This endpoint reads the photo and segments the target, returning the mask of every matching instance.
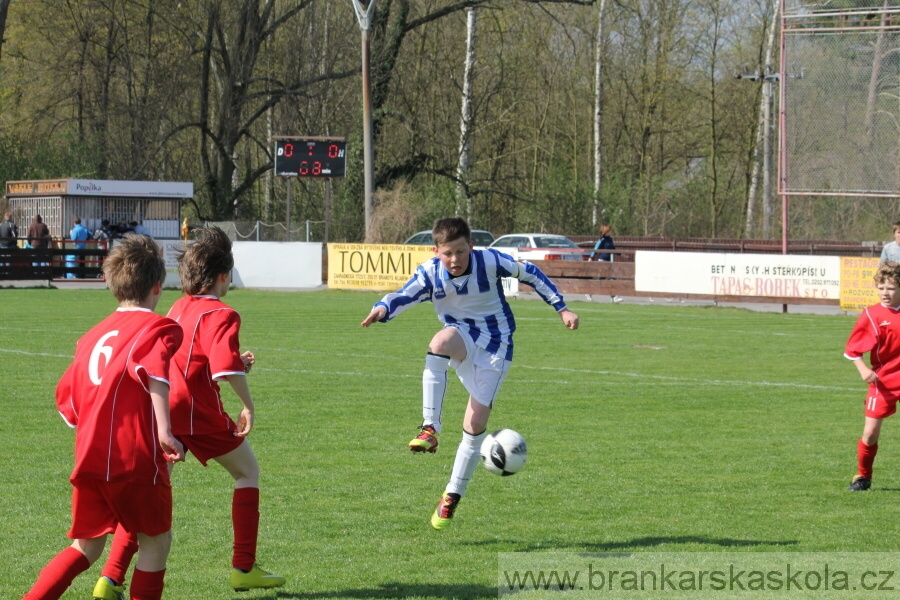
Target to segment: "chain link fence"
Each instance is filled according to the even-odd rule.
[[[301,242],[325,242],[325,221],[302,221],[298,223],[293,223],[289,232],[284,223],[278,222],[270,223],[258,221],[223,221],[215,222],[207,221],[203,223],[203,227],[216,226],[223,230],[234,241],[269,241],[282,242],[286,241]]]
[[[886,8],[832,11],[797,8],[794,14],[785,13],[783,24],[783,67],[781,71],[782,105],[781,138],[782,142],[781,191],[790,194],[879,196],[900,196],[900,8]]]

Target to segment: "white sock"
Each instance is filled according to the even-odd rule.
[[[428,353],[425,360],[425,367],[422,380],[423,390],[423,425],[432,425],[437,433],[441,432],[442,407],[447,387],[447,375],[449,367],[450,357]]]
[[[447,487],[446,493],[456,493],[463,497],[470,479],[481,460],[480,447],[486,435],[486,430],[476,436],[464,431],[462,440],[458,448],[451,476],[450,482]]]

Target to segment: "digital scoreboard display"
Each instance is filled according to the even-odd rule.
[[[275,159],[275,175],[287,177],[344,177],[346,166],[346,141],[336,140],[290,139],[290,140],[276,140]]]

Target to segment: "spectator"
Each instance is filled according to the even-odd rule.
[[[597,260],[607,262],[611,262],[613,259],[611,253],[605,252],[598,252],[598,250],[612,250],[616,248],[610,235],[611,229],[610,225],[604,224],[599,227],[598,232],[600,236],[594,247],[594,251],[590,255],[590,260]]]
[[[123,221],[119,221],[116,227],[116,232],[119,238],[123,237],[127,234],[133,232],[133,228],[132,228]]]
[[[598,260],[604,262],[613,262],[613,257],[612,253],[599,251],[604,250],[614,250],[615,246],[610,234],[611,232],[611,226],[605,223],[599,227],[598,232],[600,236],[594,247],[593,251],[589,257],[590,260]],[[622,298],[616,295],[611,295],[612,302],[617,303],[621,302]],[[604,276],[599,279],[607,279]]]
[[[42,219],[41,214],[36,214],[29,226],[27,243],[33,248],[41,249],[50,248],[50,234],[49,229]]]
[[[7,211],[4,214],[4,221],[0,225],[0,249],[13,249],[17,247],[18,230],[16,225],[11,218],[11,213]]]
[[[887,261],[900,262],[900,221],[898,221],[893,224],[893,229],[894,241],[885,244],[882,250],[881,257],[882,262]]]
[[[86,227],[81,224],[81,219],[77,216],[73,222],[73,227],[70,233],[70,237],[75,243],[75,249],[85,249],[87,245],[86,241],[92,238],[92,232]]]
[[[70,239],[74,241],[74,248],[77,250],[85,249],[87,246],[86,241],[91,239],[92,235],[89,229],[81,224],[81,219],[77,216],[73,222],[73,227],[70,233]],[[84,264],[85,260],[84,256],[79,258],[75,255],[67,255],[66,268],[73,269]],[[76,274],[70,270],[66,274],[66,278],[75,278]]]
[[[43,222],[41,215],[36,214],[28,228],[27,244],[32,248],[37,249],[49,249],[51,240],[49,229]],[[47,266],[47,262],[36,262],[32,266]]]
[[[98,242],[99,246],[105,249],[108,248],[109,240],[113,238],[114,234],[111,229],[108,218],[101,221],[101,227],[96,230],[93,235],[93,239]]]
[[[134,233],[142,235],[146,235],[152,237],[150,231],[140,223],[136,221],[131,221],[130,226]]]

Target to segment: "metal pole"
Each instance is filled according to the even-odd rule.
[[[291,235],[291,178],[287,178],[287,188],[286,211],[286,228],[285,241],[290,241]]]
[[[326,180],[325,203],[325,214],[324,237],[324,242],[327,244],[329,240],[329,228],[331,217],[331,203],[332,183],[332,179],[330,178]]]
[[[764,211],[763,224],[763,237],[769,239],[771,233],[770,226],[772,222],[773,202],[771,191],[772,157],[771,141],[772,117],[773,85],[769,65],[766,65],[763,81],[764,109],[763,154],[763,207]]]
[[[359,0],[352,0],[361,32],[362,52],[362,78],[364,169],[365,196],[364,200],[365,214],[365,242],[370,240],[370,228],[372,216],[374,185],[374,171],[373,132],[371,112],[370,47],[368,32],[372,21],[376,0],[371,0],[365,10]]]

